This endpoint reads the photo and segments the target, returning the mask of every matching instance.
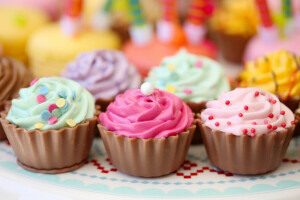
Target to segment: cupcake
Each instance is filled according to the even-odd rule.
[[[84,164],[90,150],[97,122],[97,118],[95,115],[95,104],[93,96],[86,90],[76,82],[63,78],[55,77],[43,78],[34,81],[31,87],[21,89],[19,93],[20,97],[12,100],[12,104],[8,112],[1,112],[1,123],[15,153],[17,158],[18,164],[25,169],[30,171],[44,173],[61,173],[73,170],[78,168]]]
[[[31,81],[33,80],[33,76],[32,75],[26,67],[20,62],[16,60],[9,57],[3,56],[0,55],[0,75],[1,73],[0,82],[0,86],[1,90],[0,97],[0,112],[4,110],[5,108],[5,102],[19,95],[18,94],[18,93],[21,88],[29,86]],[[1,123],[0,125],[0,141],[6,139],[6,136],[2,128]]]
[[[115,100],[108,107],[106,113],[101,113],[99,117],[102,124],[98,125],[99,130],[109,157],[113,165],[120,171],[131,175],[145,177],[159,177],[176,171],[184,161],[188,150],[196,127],[193,123],[194,119],[193,114],[189,107],[178,97],[170,93],[156,89],[149,83],[145,83],[141,86],[141,90],[128,90],[123,94],[118,95]]]
[[[300,72],[299,68],[300,62],[300,57],[283,50],[281,50],[267,55],[245,64],[245,68],[242,72],[239,77],[240,85],[242,87],[257,87],[268,91],[278,96],[281,102],[287,106],[294,112],[298,107],[300,100]]]
[[[279,101],[275,95],[263,90],[256,88],[237,88],[235,90],[222,94],[218,100],[210,101],[206,104],[207,108],[198,117],[201,119],[198,121],[201,128],[201,133],[208,156],[213,165],[222,170],[236,174],[247,175],[253,175],[266,173],[277,168],[281,162],[284,156],[294,131],[295,125],[295,117],[291,110]]]
[[[141,83],[141,77],[134,66],[129,62],[122,52],[118,51],[110,50],[100,50],[86,53],[82,53],[77,57],[75,61],[69,63],[66,68],[62,74],[62,76],[73,80],[80,84],[89,91],[90,91],[96,100],[96,104],[100,105],[102,111],[105,111],[109,103],[113,101],[116,96],[121,93],[128,89],[136,89],[140,87]]]

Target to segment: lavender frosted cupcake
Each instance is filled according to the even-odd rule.
[[[78,57],[67,65],[61,76],[74,80],[80,84],[89,91],[91,92],[95,99],[97,104],[101,106],[101,110],[105,111],[109,103],[112,102],[117,95],[122,93],[128,89],[136,89],[140,87],[141,83],[141,77],[134,66],[130,63],[122,52],[113,50],[99,50],[91,52],[86,52],[78,55]]]

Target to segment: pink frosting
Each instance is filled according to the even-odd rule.
[[[280,102],[276,96],[266,91],[255,88],[237,88],[235,90],[222,94],[218,100],[210,101],[206,104],[207,108],[201,114],[201,118],[205,125],[212,129],[221,131],[227,133],[231,133],[237,135],[247,134],[254,137],[257,134],[266,134],[275,131],[279,131],[291,126],[294,122],[294,115],[290,109]]]
[[[153,138],[163,138],[181,133],[182,132],[191,126],[194,119],[191,109],[178,97],[170,93],[156,89],[155,89],[153,94],[146,96],[138,89],[136,90],[128,90],[123,94],[117,96],[114,102],[109,105],[106,113],[101,113],[99,118],[103,125],[108,128],[108,130],[115,132],[116,134],[126,136],[132,138],[140,138],[144,139]]]

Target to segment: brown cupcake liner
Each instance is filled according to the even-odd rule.
[[[299,121],[298,122],[296,125],[294,133],[294,136],[299,136],[300,134],[300,122],[299,124],[300,120],[300,109],[298,110],[296,110],[295,113],[295,121]]]
[[[101,113],[102,112],[106,112],[107,108],[110,103],[114,101],[114,98],[110,98],[112,99],[97,99],[96,101],[96,105],[100,106]]]
[[[296,97],[291,97],[287,99],[286,98],[284,99],[280,97],[279,96],[279,100],[294,112],[299,108],[300,98],[300,96]]]
[[[88,119],[83,123],[79,124],[74,127],[65,127],[60,130],[49,130],[45,131],[37,130],[28,130],[24,128],[19,128],[14,124],[9,123],[6,119],[7,112],[2,112],[0,120],[4,130],[17,157],[18,164],[25,169],[34,172],[53,174],[62,173],[76,169],[82,166],[86,160],[92,144],[98,119],[96,116],[92,119]]]
[[[224,171],[236,174],[245,175],[254,175],[266,173],[276,169],[280,164],[285,154],[294,132],[295,127],[294,125],[284,130],[276,132],[272,132],[269,134],[260,134],[253,137],[246,135],[237,136],[230,133],[225,133],[217,130],[213,130],[208,127],[200,120],[198,120],[199,126],[201,129],[201,134],[209,159],[214,166]]]
[[[187,154],[196,126],[197,125],[193,125],[185,131],[179,134],[165,138],[141,139],[122,136],[107,130],[107,128],[98,123],[98,127],[107,152],[110,159],[114,166],[120,171],[130,175],[142,177],[157,177],[169,174],[177,170],[183,163]]]
[[[11,102],[11,101],[2,101],[4,102],[0,102],[0,112],[7,111],[7,113],[10,106]],[[7,138],[4,130],[1,123],[0,124],[0,141],[6,140]]]

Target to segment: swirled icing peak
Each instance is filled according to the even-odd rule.
[[[133,138],[140,138],[144,139],[153,138],[163,138],[181,133],[191,126],[194,119],[192,112],[188,106],[178,97],[170,93],[156,89],[154,89],[153,93],[149,95],[145,95],[138,89],[134,90],[128,90],[123,94],[118,95],[113,103],[108,106],[106,113],[101,113],[99,118],[103,125],[117,134]]]
[[[95,105],[93,96],[90,93],[77,83],[71,80],[59,77],[52,77],[48,78],[35,79],[30,87],[21,89],[19,93],[20,97],[16,99],[13,99],[12,104],[6,119],[10,122],[17,125],[19,127],[23,127],[29,130],[34,129],[48,130],[49,129],[60,129],[64,127],[72,127],[79,123],[83,122],[87,119],[93,118],[95,111]]]
[[[149,75],[146,79],[146,81],[151,82],[155,87],[172,93],[179,97],[184,101],[200,102],[215,99],[219,97],[222,92],[229,91],[230,87],[229,83],[221,66],[216,62],[208,58],[204,57],[197,56],[192,54],[188,54],[185,50],[181,50],[175,55],[171,57],[167,57],[162,61],[161,66],[153,68],[149,73]]]
[[[201,118],[205,125],[212,129],[221,131],[227,133],[231,133],[237,135],[247,134],[254,137],[257,134],[266,134],[275,131],[279,131],[289,127],[294,123],[294,115],[290,109],[280,102],[276,96],[266,91],[256,88],[237,88],[235,90],[222,94],[218,100],[210,101],[206,104],[207,108],[201,114]]]
[[[141,81],[141,77],[134,66],[129,62],[123,53],[119,51],[109,50],[101,50],[97,51],[83,53],[78,56],[76,60],[68,64],[65,71],[63,72],[62,76],[73,80],[77,82],[92,93],[95,99],[110,99],[123,92],[128,89],[136,89],[140,87]]]
[[[241,87],[257,87],[266,90],[279,96],[283,99],[287,99],[290,97],[300,96],[300,57],[283,50],[282,50],[267,55],[251,62],[246,63],[245,69],[240,75]]]

